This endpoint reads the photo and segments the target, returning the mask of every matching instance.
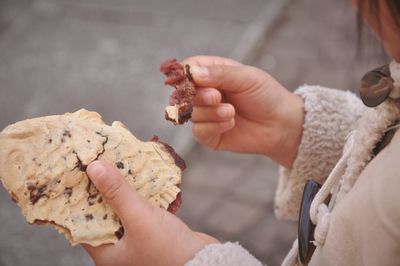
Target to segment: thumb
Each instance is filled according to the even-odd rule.
[[[139,219],[145,219],[151,214],[153,206],[142,197],[125,179],[115,168],[103,161],[95,161],[88,166],[87,173],[93,183],[105,200],[122,221],[123,223],[125,220],[124,227],[134,223],[129,222]]]
[[[235,93],[239,93],[247,90],[251,88],[255,85],[265,81],[266,73],[254,67],[243,65],[237,66],[227,65],[221,65],[199,66],[190,66],[190,73],[193,79],[197,86],[202,87],[209,87],[218,89],[227,92]]]

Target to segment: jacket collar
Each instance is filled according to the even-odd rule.
[[[340,187],[336,198],[335,203],[339,202],[347,193],[352,187],[367,164],[373,157],[373,151],[377,143],[381,140],[389,126],[393,125],[400,116],[400,104],[398,100],[388,99],[380,105],[374,108],[368,108],[364,114],[360,119],[356,128],[351,134],[354,134],[354,144],[347,162],[347,167],[340,183]]]

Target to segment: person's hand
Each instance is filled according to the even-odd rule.
[[[193,135],[200,143],[211,148],[246,153],[253,153],[264,154],[290,169],[295,158],[301,138],[303,121],[303,100],[291,93],[264,71],[250,66],[244,65],[229,59],[211,56],[195,56],[183,60],[182,64],[188,64],[195,83],[198,88],[191,120],[193,124]]]
[[[153,266],[162,265],[182,265],[194,257],[195,253],[202,249],[205,245],[218,242],[217,240],[205,234],[194,232],[175,216],[165,210],[153,206],[137,193],[120,174],[116,169],[104,162],[100,161],[95,161],[88,166],[87,171],[90,178],[103,197],[120,219],[124,228],[124,236],[115,244],[110,244],[94,247],[87,245],[83,245],[94,261],[97,266],[106,266],[108,265],[119,266],[139,265],[144,266],[149,265]]]

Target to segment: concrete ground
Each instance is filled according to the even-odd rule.
[[[296,223],[276,220],[273,215],[273,200],[277,179],[277,165],[262,156],[215,152],[200,146],[191,146],[190,126],[178,128],[163,120],[163,108],[167,103],[170,90],[163,87],[163,77],[158,72],[159,63],[169,57],[181,58],[197,54],[211,54],[234,57],[266,70],[291,90],[305,83],[322,85],[356,91],[358,81],[363,73],[387,60],[375,45],[367,45],[362,60],[356,59],[357,49],[356,18],[347,1],[292,0],[284,10],[277,8],[281,1],[246,0],[190,1],[134,0],[97,1],[37,0],[0,0],[0,127],[25,118],[73,111],[83,107],[100,112],[107,122],[121,119],[140,139],[149,139],[154,133],[170,143],[183,154],[188,165],[183,181],[184,204],[178,215],[192,228],[213,235],[223,241],[238,241],[263,262],[278,266],[296,235]],[[71,248],[68,242],[51,228],[28,225],[5,191],[0,189],[0,265],[92,265],[91,260],[80,247]],[[260,22],[265,11],[272,10],[279,20],[264,24]],[[267,35],[253,35],[263,29]],[[246,50],[246,38],[250,49]]]

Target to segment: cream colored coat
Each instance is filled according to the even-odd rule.
[[[357,97],[351,93],[314,86],[304,86],[294,92],[305,100],[305,119],[302,140],[292,170],[281,168],[280,178],[275,201],[275,213],[278,218],[297,220],[302,193],[306,180],[312,179],[323,182],[330,173],[342,154],[343,148],[350,133],[354,135],[354,144],[351,149],[349,157],[346,162],[347,167],[340,179],[340,190],[336,193],[335,202],[330,214],[330,221],[324,244],[319,244],[308,265],[400,265],[400,130],[396,134],[390,144],[375,157],[373,157],[373,149],[388,128],[400,118],[400,105],[390,99],[376,108],[366,108]],[[197,254],[193,260],[189,261],[186,265],[258,265],[262,264],[236,243],[211,244]]]
[[[324,245],[317,248],[309,265],[400,265],[400,159],[400,131],[397,131],[390,144],[382,151],[367,165],[358,178],[354,186],[332,211],[329,229]]]

